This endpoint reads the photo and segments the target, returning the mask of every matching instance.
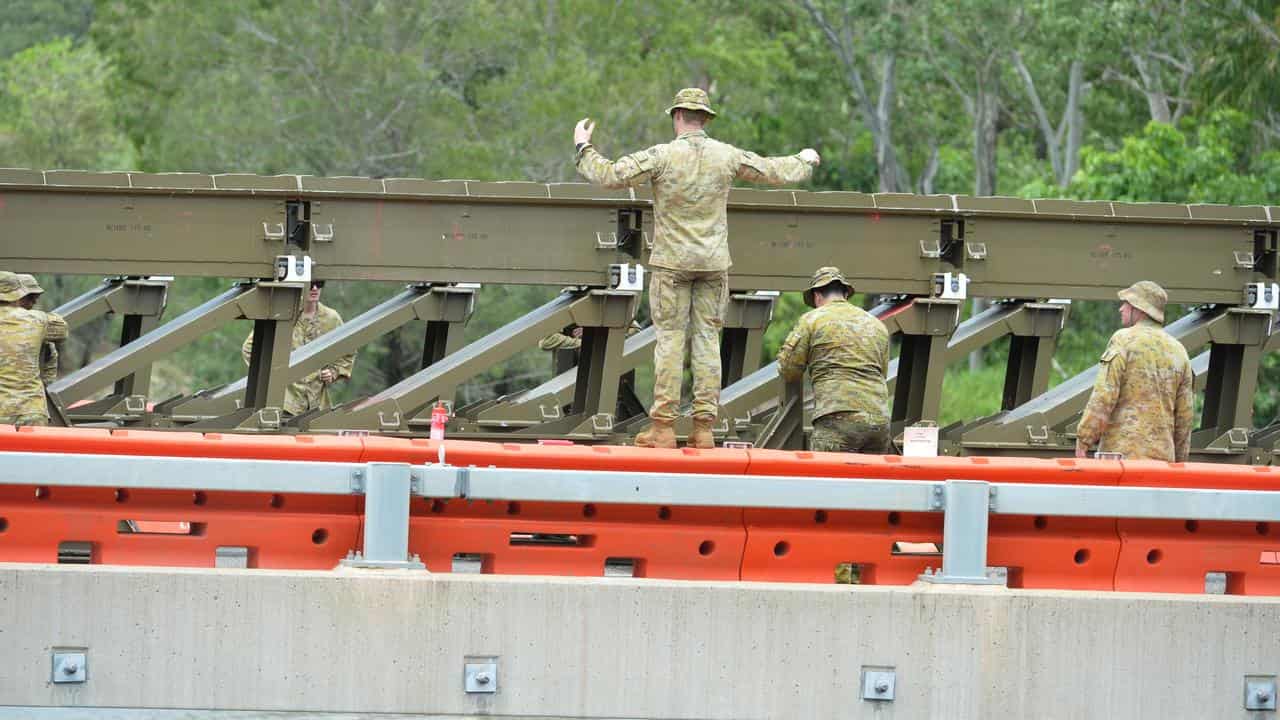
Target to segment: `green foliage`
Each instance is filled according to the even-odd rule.
[[[1237,111],[1219,108],[1201,122],[1189,118],[1178,127],[1156,122],[1148,123],[1140,134],[1124,138],[1119,149],[1111,151],[1089,147],[1084,149],[1082,167],[1065,192],[1072,197],[1136,202],[1219,203],[1242,205],[1274,202],[1280,190],[1280,152],[1253,153],[1253,132],[1249,118]],[[1028,187],[1024,193],[1041,197],[1049,188]]]
[[[128,168],[132,161],[132,149],[114,121],[112,101],[106,90],[112,73],[109,64],[92,45],[74,46],[69,39],[59,39],[23,50],[4,62],[0,69],[3,80],[3,94],[0,98],[0,160],[7,166],[108,169]]]
[[[93,18],[94,0],[10,0],[0,4],[0,59],[5,59],[30,46],[44,43],[57,38],[68,38],[78,42],[88,31]]]
[[[999,409],[1004,380],[1005,366],[1001,363],[987,365],[976,371],[970,371],[967,366],[962,367],[958,365],[948,368],[945,379],[939,425],[944,427],[954,422],[969,421],[996,413]]]

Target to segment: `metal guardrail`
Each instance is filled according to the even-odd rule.
[[[429,497],[453,497],[488,500],[621,503],[770,508],[818,508],[830,510],[878,510],[944,513],[943,564],[940,573],[921,576],[929,582],[990,584],[986,564],[989,514],[1242,521],[1280,521],[1280,491],[1257,491],[1113,487],[1073,485],[999,483],[968,480],[927,481],[601,472],[591,471],[444,467],[429,466],[414,471],[422,474],[422,494]]]
[[[563,470],[460,467],[439,464],[361,463],[122,456],[16,452],[4,454],[0,485],[31,485],[364,495],[364,553],[343,564],[370,567],[423,567],[407,554],[410,498],[636,504],[756,508],[815,508],[829,510],[876,510],[944,513],[943,560],[942,571],[921,576],[925,581],[951,583],[990,583],[986,565],[989,518],[991,514],[1270,522],[1280,520],[1280,491],[1151,488],[1045,484],[994,483],[970,480],[925,481]]]

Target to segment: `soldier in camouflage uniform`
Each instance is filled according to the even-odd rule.
[[[351,377],[355,354],[350,354],[292,383],[286,389],[282,411],[296,416],[314,409],[331,409],[333,405],[329,388],[333,383]],[[319,302],[325,281],[312,281],[303,311],[294,325],[291,341],[291,350],[300,347],[339,327],[344,322],[338,312]],[[245,363],[249,364],[253,347],[253,337],[251,332],[242,345],[242,353]]]
[[[1102,357],[1095,385],[1077,430],[1076,457],[1086,457],[1090,447],[1097,446],[1100,451],[1120,453],[1125,459],[1150,459],[1181,462],[1187,460],[1194,417],[1194,377],[1186,349],[1162,328],[1167,295],[1155,282],[1141,281],[1120,292],[1122,329],[1113,334]]]
[[[814,391],[813,429],[809,444],[811,450],[884,454],[889,452],[888,397],[886,380],[889,362],[889,335],[882,321],[846,300],[854,290],[837,267],[822,267],[815,272],[809,289],[804,292],[805,303],[815,309],[803,315],[778,352],[779,373],[786,382],[799,381],[808,367]]]
[[[582,327],[576,327],[569,333],[552,333],[542,338],[539,342],[539,349],[545,351],[576,350],[580,349],[581,345]]]
[[[575,325],[569,333],[552,333],[542,338],[539,342],[539,349],[545,351],[576,350],[581,349],[583,329]],[[633,320],[626,333],[627,338],[635,334],[642,328],[638,322]]]
[[[612,161],[602,156],[590,143],[595,124],[584,118],[575,126],[576,167],[591,182],[612,188],[650,184],[653,190],[655,227],[650,264],[650,312],[656,329],[654,403],[650,411],[651,428],[635,437],[637,446],[675,447],[674,423],[679,409],[686,340],[691,342],[694,427],[688,441],[693,447],[714,448],[712,429],[719,410],[720,372],[719,333],[729,290],[727,275],[731,263],[727,237],[727,198],[734,180],[781,185],[808,180],[820,157],[810,148],[786,157],[764,157],[709,138],[704,127],[715,115],[705,91],[695,88],[679,90],[667,112],[672,118],[675,140]]]
[[[66,339],[68,332],[67,323],[56,314],[22,307],[18,302],[28,294],[19,277],[12,272],[0,272],[0,423],[18,425],[47,425],[49,417],[44,388],[40,378],[40,351],[45,342],[60,342]]]
[[[59,352],[55,343],[47,341],[42,346],[40,358],[40,377],[42,382],[46,387],[57,379]],[[18,276],[26,295],[19,300],[19,304],[26,309],[34,309],[44,291],[35,278],[29,274],[18,274]]]

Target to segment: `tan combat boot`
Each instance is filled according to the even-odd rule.
[[[714,449],[715,445],[712,428],[715,420],[715,416],[705,415],[698,415],[693,417],[693,428],[688,438],[687,446],[702,449]]]
[[[648,430],[638,433],[635,437],[634,444],[638,447],[671,448],[676,448],[676,440],[672,421],[654,419]]]

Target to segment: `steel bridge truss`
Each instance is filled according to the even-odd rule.
[[[642,190],[609,191],[583,185],[319,177],[0,170],[0,267],[26,272],[111,275],[102,285],[59,308],[73,327],[110,312],[125,318],[118,349],[49,385],[51,404],[69,424],[280,432],[417,434],[426,432],[434,402],[451,406],[450,434],[473,438],[623,442],[646,424],[633,372],[652,355],[653,329],[627,337],[639,292],[612,281],[620,265],[646,264],[652,236],[651,201]],[[1010,338],[1000,412],[941,429],[941,450],[949,454],[1061,456],[1073,449],[1073,429],[1096,375],[1096,366],[1050,389],[1053,353],[1073,300],[1113,300],[1116,291],[1140,279],[1156,280],[1174,301],[1198,307],[1168,328],[1192,353],[1204,404],[1192,451],[1199,460],[1268,464],[1280,440],[1280,429],[1252,427],[1252,401],[1262,359],[1280,340],[1273,337],[1280,266],[1280,208],[745,190],[731,193],[732,293],[722,340],[723,406],[715,434],[721,442],[803,449],[807,422],[803,385],[783,387],[772,364],[759,364],[776,292],[802,290],[815,266],[839,264],[860,290],[884,298],[872,311],[888,325],[899,351],[890,372],[893,428],[939,419],[945,369],[974,350]],[[289,418],[279,410],[287,384],[415,319],[426,322],[421,369],[393,385],[330,411]],[[150,369],[156,361],[220,325],[237,320],[252,320],[255,347],[245,379],[167,400],[150,397]],[[311,258],[315,279],[403,281],[405,289],[308,346],[291,351],[288,343],[306,283],[280,281],[276,262],[289,256]],[[570,324],[583,328],[582,349],[558,359],[557,375],[537,387],[493,400],[454,407],[458,386]],[[475,283],[569,284],[571,290],[467,345],[461,331],[476,304]],[[237,277],[244,280],[191,311],[161,324],[169,276]],[[995,299],[991,308],[962,322],[962,306],[970,296]],[[109,387],[106,399],[84,401]]]

